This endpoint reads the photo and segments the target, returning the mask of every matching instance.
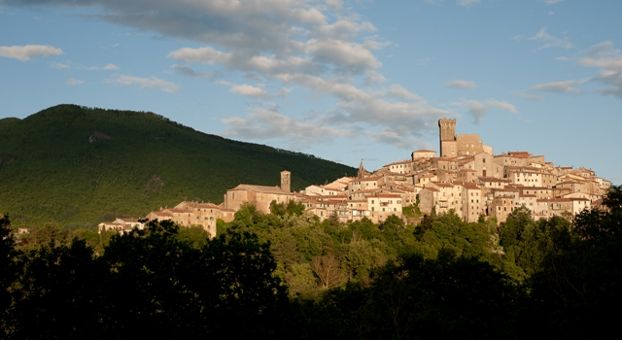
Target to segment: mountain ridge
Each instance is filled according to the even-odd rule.
[[[15,225],[41,225],[92,226],[100,221],[121,215],[138,217],[162,206],[172,206],[183,199],[220,202],[226,190],[240,183],[272,185],[278,184],[280,171],[286,169],[292,172],[292,185],[295,190],[310,184],[326,182],[342,176],[355,174],[354,168],[306,154],[274,148],[268,146],[232,140],[192,129],[156,113],[92,108],[69,104],[60,104],[38,112],[23,119],[7,118],[0,120],[0,212],[10,213]]]

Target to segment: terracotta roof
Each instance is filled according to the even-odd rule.
[[[552,198],[550,199],[538,199],[538,202],[570,202],[573,200],[569,198]]]
[[[370,198],[374,198],[372,197],[383,198],[401,198],[401,196],[396,194],[380,193],[374,195],[372,196],[367,197]]]
[[[546,187],[523,187],[522,190],[552,190],[552,188]]]
[[[462,183],[461,185],[466,188],[469,189],[481,189],[480,187],[473,183],[468,183],[468,182],[466,183]]]
[[[511,182],[507,179],[504,179],[492,177],[479,177],[477,178],[481,181],[492,182],[504,182],[508,183]]]

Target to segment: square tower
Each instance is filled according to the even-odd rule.
[[[291,192],[291,174],[289,171],[285,170],[280,172],[280,176],[281,180],[280,181],[280,189],[286,192]]]
[[[440,157],[453,157],[457,156],[457,146],[455,130],[456,124],[456,119],[449,119],[443,118],[438,120],[439,131],[440,153]]]

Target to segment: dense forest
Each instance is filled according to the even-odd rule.
[[[286,170],[292,171],[292,188],[298,190],[312,184],[323,184],[345,175],[354,175],[354,168],[305,154],[277,149],[268,146],[236,141],[200,132],[174,122],[160,115],[152,113],[87,108],[74,105],[57,105],[22,119],[10,118],[0,119],[0,212],[10,211],[13,225],[28,227],[43,226],[93,227],[103,221],[111,221],[116,217],[141,217],[164,206],[171,207],[184,200],[210,201],[219,204],[226,190],[242,183],[268,185],[279,185],[279,171]]]
[[[169,222],[150,222],[147,228],[120,235],[92,235],[48,228],[35,235],[13,234],[7,217],[0,219],[0,337],[9,339],[92,338],[190,338],[218,336],[230,337],[383,339],[430,338],[598,338],[617,333],[617,308],[622,301],[622,187],[614,187],[598,210],[586,211],[569,221],[562,218],[534,221],[525,209],[516,209],[499,228],[494,221],[463,222],[454,214],[425,216],[412,225],[393,217],[378,225],[365,220],[346,224],[329,219],[323,222],[306,214],[299,204],[272,204],[270,215],[258,213],[251,205],[239,210],[233,222],[219,225],[219,237],[209,240],[201,229],[180,228]]]

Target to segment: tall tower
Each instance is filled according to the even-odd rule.
[[[457,155],[456,134],[455,135],[456,119],[449,119],[443,118],[438,120],[439,131],[440,153],[441,157],[453,157]]]
[[[280,172],[280,189],[286,192],[291,192],[291,174],[289,171],[285,170]]]

